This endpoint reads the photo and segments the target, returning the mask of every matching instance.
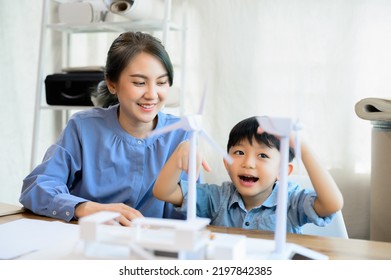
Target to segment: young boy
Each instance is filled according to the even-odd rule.
[[[227,146],[227,151],[234,161],[230,166],[224,159],[224,164],[232,182],[223,182],[221,186],[210,184],[197,184],[197,216],[211,219],[211,225],[238,227],[249,229],[275,230],[279,168],[280,164],[279,139],[273,135],[264,132],[259,134],[259,125],[256,117],[251,117],[240,122],[231,129]],[[288,182],[288,199],[287,232],[296,233],[301,233],[301,226],[307,223],[313,223],[319,226],[325,226],[331,221],[335,213],[343,207],[343,198],[338,188],[330,174],[319,162],[306,142],[302,141],[301,146],[302,160],[315,190],[301,189],[298,185]],[[156,181],[153,192],[158,199],[171,203],[179,207],[181,212],[186,212],[187,206],[187,181],[179,181],[182,170],[187,171],[188,165],[189,142],[182,142],[177,148],[166,163]],[[291,162],[294,156],[293,150],[291,147],[288,168],[288,173],[292,173],[293,167]],[[198,159],[206,171],[210,171],[208,164],[202,160]]]

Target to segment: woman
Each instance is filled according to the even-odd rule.
[[[152,187],[161,168],[179,143],[187,139],[186,131],[178,130],[158,136],[147,137],[151,131],[173,123],[179,120],[177,117],[159,112],[165,103],[169,89],[173,82],[173,69],[169,56],[160,41],[150,35],[139,32],[128,32],[120,35],[112,44],[108,53],[105,71],[105,80],[99,86],[95,101],[107,108],[95,108],[74,114],[57,140],[47,151],[43,161],[24,179],[20,199],[24,207],[38,214],[68,221],[86,216],[102,210],[115,211],[121,214],[119,221],[122,225],[130,225],[133,219],[141,216],[156,217],[181,218],[173,209],[172,205],[158,200],[152,196]]]

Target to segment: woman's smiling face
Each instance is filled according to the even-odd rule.
[[[133,58],[122,72],[117,83],[111,84],[115,87],[113,90],[118,97],[120,105],[120,120],[132,123],[135,127],[138,123],[148,123],[152,122],[165,103],[169,89],[169,79],[167,71],[162,62],[150,54],[142,52]]]

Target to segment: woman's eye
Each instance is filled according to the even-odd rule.
[[[160,86],[162,86],[168,83],[168,80],[163,80],[165,81],[160,81],[156,83]]]
[[[145,82],[134,82],[132,83],[136,86],[141,86],[145,85]]]

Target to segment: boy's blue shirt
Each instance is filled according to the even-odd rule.
[[[248,229],[256,229],[274,231],[276,223],[276,211],[277,203],[278,183],[277,181],[271,194],[263,204],[247,212],[243,201],[232,182],[223,182],[221,186],[213,184],[197,184],[197,216],[211,219],[211,225],[231,227],[236,227]],[[301,227],[307,223],[313,223],[319,226],[325,226],[331,222],[335,214],[325,217],[319,217],[313,208],[316,193],[312,190],[306,189],[301,189],[299,185],[288,182],[287,232],[302,234]],[[187,202],[188,182],[182,179],[180,183],[184,197],[182,206],[178,210],[184,214],[187,210]]]

